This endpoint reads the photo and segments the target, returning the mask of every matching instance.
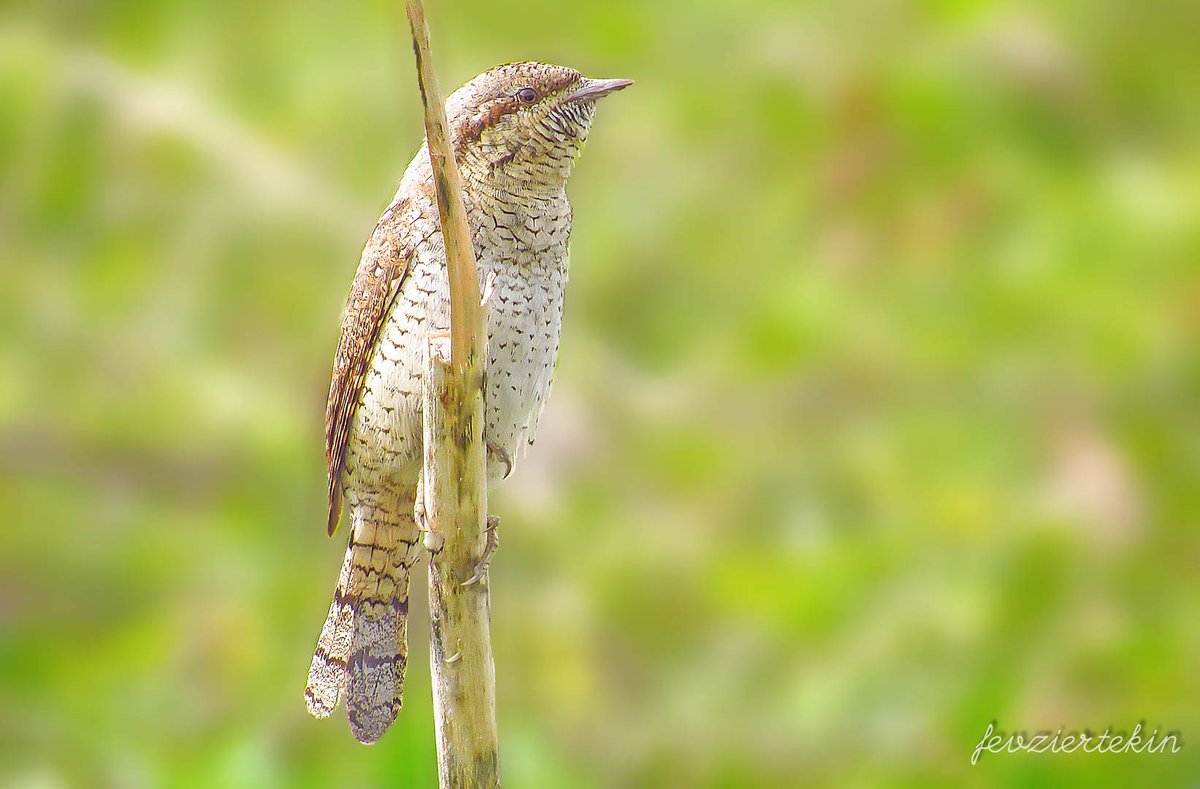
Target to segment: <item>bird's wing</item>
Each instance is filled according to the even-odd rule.
[[[407,221],[406,200],[399,199],[387,209],[374,230],[365,248],[351,288],[340,333],[326,409],[326,453],[328,473],[328,534],[333,535],[339,522],[342,501],[341,478],[349,435],[365,378],[383,327],[409,270],[416,246],[412,233],[405,231]]]

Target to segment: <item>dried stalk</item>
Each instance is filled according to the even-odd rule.
[[[429,33],[421,0],[410,0],[407,5],[417,63],[418,78],[424,109],[427,145],[432,167],[449,273],[451,312],[451,362],[462,372],[472,343],[482,335],[484,308],[481,303],[474,255],[462,195],[461,179],[449,139],[444,102],[429,53]]]
[[[430,559],[431,660],[439,776],[441,788],[499,787],[499,759],[495,712],[495,676],[490,640],[489,584],[485,567],[476,583],[463,584],[474,576],[484,551],[487,504],[485,451],[483,441],[483,381],[487,355],[486,308],[481,304],[476,268],[461,190],[461,181],[447,132],[444,104],[429,54],[429,36],[421,0],[407,2],[425,116],[426,133],[447,260],[451,304],[450,337],[432,336],[428,338],[424,398],[424,439],[423,492]]]

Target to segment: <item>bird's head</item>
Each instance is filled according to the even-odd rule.
[[[629,79],[587,79],[574,69],[535,62],[521,62],[499,66],[479,75],[454,92],[447,101],[447,115],[456,155],[466,180],[512,190],[537,191],[562,188],[587,137],[599,98],[633,84]]]

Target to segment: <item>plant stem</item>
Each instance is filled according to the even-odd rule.
[[[425,118],[426,134],[446,254],[450,295],[450,337],[432,335],[428,338],[424,384],[424,461],[422,475],[427,534],[426,543],[430,548],[431,663],[440,787],[444,788],[499,787],[499,755],[495,713],[495,675],[490,640],[490,601],[486,567],[475,584],[462,585],[474,575],[484,551],[487,506],[486,459],[482,433],[484,422],[483,382],[487,356],[486,309],[481,303],[476,265],[466,219],[460,177],[447,130],[444,104],[429,53],[429,36],[421,0],[407,2]]]

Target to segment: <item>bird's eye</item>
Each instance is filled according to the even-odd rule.
[[[530,104],[536,101],[538,97],[537,91],[530,87],[526,87],[518,91],[516,95],[520,101],[526,104]]]

